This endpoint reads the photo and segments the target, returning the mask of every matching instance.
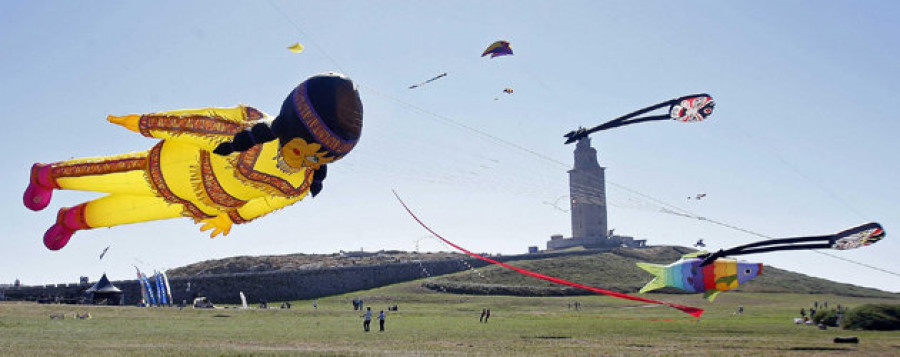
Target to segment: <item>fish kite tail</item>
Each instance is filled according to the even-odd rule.
[[[654,279],[652,280],[639,290],[639,293],[643,293],[654,290],[662,288],[666,286],[666,281],[665,266],[655,264],[645,263],[640,263],[640,262],[636,265],[653,275],[654,275]]]

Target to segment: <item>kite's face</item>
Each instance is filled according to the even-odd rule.
[[[295,168],[309,168],[317,171],[322,165],[327,164],[336,160],[336,158],[328,156],[328,152],[318,143],[308,143],[304,140],[300,138],[294,138],[281,148],[281,154],[285,163]]]
[[[672,119],[684,122],[695,122],[702,121],[712,114],[715,104],[711,97],[705,95],[701,95],[684,99],[670,108],[670,116]]]
[[[738,284],[741,285],[753,279],[762,274],[763,268],[762,263],[737,262],[737,272]]]

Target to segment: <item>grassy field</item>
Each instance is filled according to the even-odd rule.
[[[670,308],[644,305],[602,296],[548,297],[473,296],[438,293],[420,287],[421,282],[411,282],[357,293],[320,299],[316,310],[310,301],[295,301],[292,309],[215,309],[211,310],[167,308],[98,307],[7,302],[0,304],[0,356],[90,355],[95,356],[142,355],[166,356],[203,355],[530,355],[802,355],[819,354],[900,355],[900,332],[849,331],[832,328],[825,330],[793,324],[790,320],[815,301],[854,306],[864,303],[900,303],[897,299],[851,298],[821,295],[746,293],[726,293],[710,304],[696,295],[649,295],[653,297],[708,309],[700,320]],[[352,310],[351,300],[358,296],[377,312],[397,303],[399,311],[388,313],[386,332],[377,332],[377,321],[373,321],[373,332],[363,333],[361,313]],[[836,344],[831,341],[838,336],[859,336],[859,345]],[[490,308],[493,314],[486,325],[478,322],[482,308]],[[75,320],[74,313],[90,312],[91,320]],[[50,320],[52,313],[66,313],[66,320]],[[580,301],[581,311],[570,309],[570,302]],[[738,305],[744,305],[744,314],[734,314]]]

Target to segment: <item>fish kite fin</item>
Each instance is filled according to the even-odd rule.
[[[640,262],[636,265],[656,277],[639,290],[639,293],[643,293],[654,290],[662,288],[666,286],[665,271],[664,272],[665,267],[661,265],[646,263],[640,263]]]
[[[725,283],[726,285],[730,285],[734,283],[737,279],[737,276],[733,275],[732,276],[728,276],[722,277],[716,280],[715,283]]]
[[[713,302],[717,296],[722,292],[714,289],[712,290],[705,291],[703,297],[708,300],[708,301]]]

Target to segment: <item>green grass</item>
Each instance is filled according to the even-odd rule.
[[[441,293],[422,288],[419,281],[317,300],[319,308],[314,311],[311,301],[295,301],[293,310],[225,309],[203,310],[168,308],[101,307],[15,303],[0,303],[0,356],[88,355],[93,356],[143,355],[166,356],[203,355],[215,356],[284,355],[517,355],[807,355],[813,353],[851,353],[865,355],[900,355],[900,331],[848,331],[831,328],[826,330],[792,324],[801,307],[809,307],[815,300],[852,307],[864,304],[898,304],[898,299],[848,297],[819,295],[748,293],[724,293],[712,304],[695,295],[648,295],[655,298],[708,309],[700,320],[666,307],[646,305],[602,296],[550,297],[478,296]],[[400,311],[388,313],[387,332],[377,333],[377,321],[373,323],[373,332],[363,333],[361,313],[352,311],[351,299],[359,297],[377,312],[397,303]],[[838,336],[858,336],[862,342],[857,345],[833,344],[832,339]],[[491,308],[492,316],[488,324],[477,322],[482,308]],[[74,320],[73,314],[86,311],[94,316],[89,320]],[[66,320],[50,320],[50,313],[66,313]],[[580,301],[581,312],[568,309],[569,302]],[[739,304],[745,307],[744,315],[733,314]]]

